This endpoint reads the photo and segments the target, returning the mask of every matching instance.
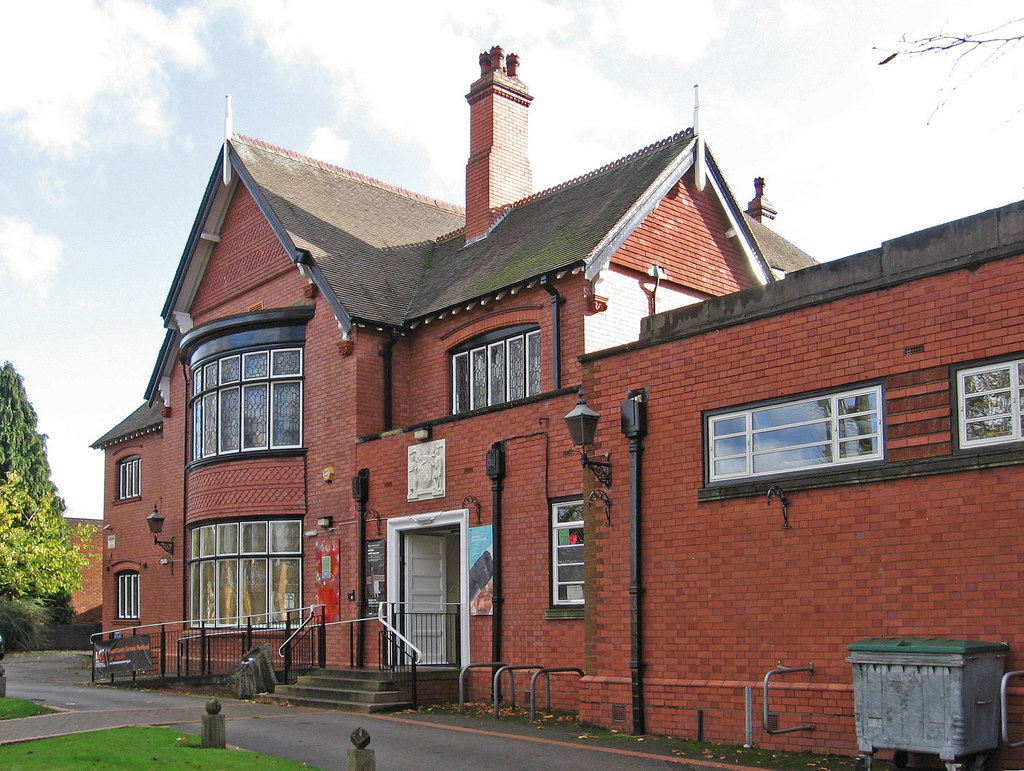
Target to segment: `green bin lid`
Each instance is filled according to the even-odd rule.
[[[861,651],[885,653],[965,654],[991,652],[1002,652],[1009,649],[1008,642],[1000,642],[969,640],[959,640],[939,638],[906,638],[876,637],[857,641],[846,646],[848,651]]]

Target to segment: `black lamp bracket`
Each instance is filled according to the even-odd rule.
[[[160,540],[158,536],[154,535],[154,544],[159,545],[163,550],[169,554],[173,554],[174,550],[174,543],[173,536],[171,536],[170,540]]]
[[[581,456],[582,467],[590,469],[596,479],[606,487],[610,487],[612,482],[612,465],[610,462],[610,453],[604,453],[605,461],[596,461],[588,458],[586,451],[584,450]]]

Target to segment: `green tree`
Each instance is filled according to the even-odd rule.
[[[30,494],[38,500],[50,494],[63,512],[65,503],[59,498],[50,477],[51,473],[46,453],[46,437],[37,431],[37,416],[27,396],[22,378],[9,361],[0,370],[0,481],[5,480],[10,472],[16,472],[27,486]]]
[[[81,568],[89,561],[73,540],[88,542],[88,525],[69,529],[61,513],[62,507],[51,492],[37,498],[19,472],[9,472],[0,490],[0,596],[9,597],[51,598],[81,587]]]

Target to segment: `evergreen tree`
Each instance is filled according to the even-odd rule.
[[[0,484],[3,484],[10,472],[16,472],[21,478],[33,499],[40,500],[47,496],[54,496],[60,511],[64,511],[64,502],[56,496],[56,489],[50,478],[51,473],[46,453],[46,437],[37,431],[37,416],[27,396],[22,378],[9,361],[0,370]]]

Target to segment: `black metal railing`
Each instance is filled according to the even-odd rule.
[[[238,624],[230,626],[212,619],[192,620],[120,628],[91,635],[93,657],[92,680],[154,678],[216,677],[231,674],[245,655],[258,643],[267,642],[271,648],[271,663],[275,670],[283,673],[285,682],[315,666],[324,666],[326,648],[322,606],[312,606],[270,616],[264,615],[240,619]]]

